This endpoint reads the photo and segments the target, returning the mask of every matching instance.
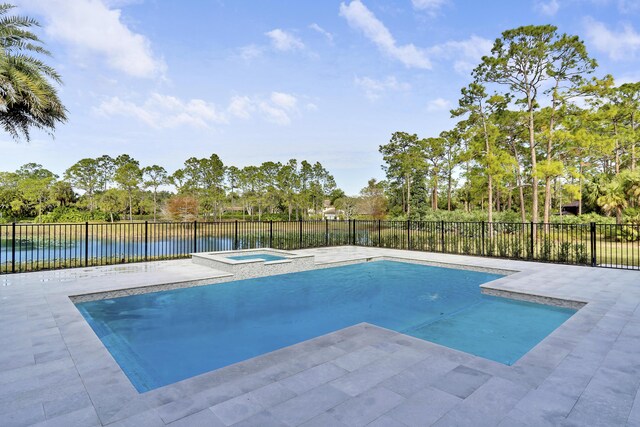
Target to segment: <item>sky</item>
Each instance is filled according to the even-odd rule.
[[[350,194],[357,194],[370,178],[384,179],[378,147],[388,142],[393,132],[404,131],[424,137],[435,136],[454,125],[448,110],[457,105],[461,88],[470,83],[470,72],[504,30],[531,24],[554,24],[561,33],[575,34],[585,41],[589,54],[598,60],[597,75],[613,74],[618,82],[640,81],[640,0],[343,0],[14,0],[18,13],[34,17],[42,24],[36,31],[54,56],[47,61],[63,76],[60,96],[68,111],[68,122],[58,127],[54,138],[35,131],[30,142],[17,142],[0,133],[0,171],[11,171],[28,162],[38,163],[60,175],[80,158],[128,153],[144,166],[158,164],[173,172],[189,157],[207,157],[216,152],[226,165],[245,166],[294,158],[321,163],[335,176],[338,186]]]

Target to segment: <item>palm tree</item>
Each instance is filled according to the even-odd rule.
[[[22,136],[28,141],[30,137],[29,129],[34,128],[43,130],[52,135],[56,124],[66,121],[66,110],[58,97],[54,83],[61,83],[60,75],[52,68],[31,54],[50,56],[49,52],[41,46],[41,40],[28,29],[39,25],[37,21],[29,17],[11,16],[7,13],[15,6],[8,4],[0,4],[0,124],[14,139],[19,140]]]
[[[597,202],[608,216],[615,211],[616,217],[616,223],[619,224],[622,222],[622,210],[627,207],[627,202],[623,185],[619,180],[614,180],[606,186],[604,190],[604,194],[597,199]]]

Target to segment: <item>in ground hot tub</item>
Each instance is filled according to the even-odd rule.
[[[219,270],[234,274],[238,279],[258,277],[309,270],[315,267],[315,260],[313,255],[300,255],[285,251],[267,248],[268,249],[254,249],[230,251],[192,253],[192,262]]]

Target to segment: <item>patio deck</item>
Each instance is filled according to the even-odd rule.
[[[556,265],[362,247],[337,247],[290,252],[315,255],[317,263],[331,263],[384,255],[430,261],[519,271],[489,284],[493,289],[589,303],[514,365],[508,366],[367,324],[361,324],[139,395],[69,299],[73,295],[172,283],[184,286],[227,280],[228,274],[180,260],[0,276],[0,425],[90,426],[95,425],[132,426],[414,426],[623,425],[640,426],[640,398],[636,398],[640,382],[640,272]]]

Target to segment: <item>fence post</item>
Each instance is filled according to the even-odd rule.
[[[445,226],[444,228],[445,223],[444,220],[441,220],[441,226],[440,228],[441,234],[440,238],[441,242],[441,252],[444,253],[445,253],[446,248],[445,245]]]
[[[354,219],[352,223],[353,223],[352,243],[353,246],[357,245],[356,244],[356,219]]]
[[[89,266],[89,245],[88,241],[89,237],[89,224],[87,220],[85,223],[85,266]]]
[[[302,219],[299,219],[299,249],[302,249],[303,235],[303,223]]]
[[[534,232],[534,224],[532,220],[530,223],[530,233],[529,250],[530,248],[529,255],[529,259],[533,260],[534,258],[534,243],[535,239]]]
[[[235,220],[234,240],[234,250],[238,250],[238,243],[239,245],[238,236],[238,220]]]
[[[16,273],[16,263],[15,259],[16,253],[16,224],[14,221],[12,224],[12,273]]]
[[[411,221],[409,220],[407,220],[407,249],[410,250],[411,248],[411,240],[410,233]]]
[[[591,264],[592,268],[597,266],[596,241],[596,223],[591,221],[590,226],[590,232],[591,254]]]
[[[485,254],[485,221],[481,221],[481,256],[484,256]]]
[[[196,253],[197,251],[197,220],[194,220],[193,225],[194,225],[193,232],[193,252]]]
[[[379,218],[378,223],[378,247],[382,247],[381,242],[381,221]]]
[[[273,241],[272,243],[273,237],[273,220],[270,220],[269,222],[270,226],[269,231],[269,248],[273,248]]]
[[[329,234],[328,223],[328,219],[325,219],[325,246],[328,246],[329,244]]]
[[[145,261],[148,261],[148,221],[145,220],[144,235],[144,257]]]
[[[351,243],[351,219],[348,219],[348,234],[347,245],[350,245]]]

